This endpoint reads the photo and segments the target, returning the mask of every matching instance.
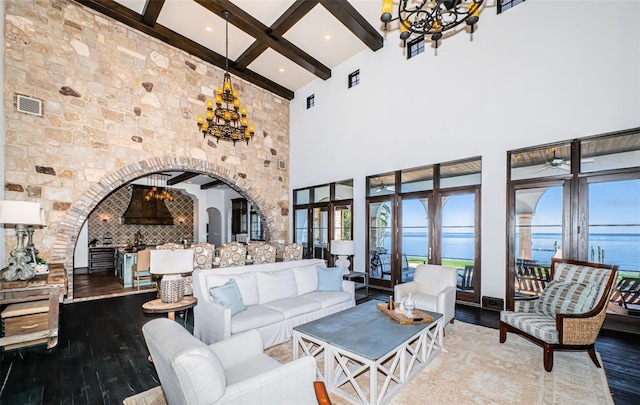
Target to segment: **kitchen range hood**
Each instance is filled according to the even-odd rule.
[[[152,187],[137,185],[131,185],[132,189],[132,196],[128,206],[123,216],[123,224],[150,225],[174,225],[174,219],[166,206],[165,201],[152,198],[147,201],[145,197]]]

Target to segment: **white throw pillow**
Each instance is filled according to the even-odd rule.
[[[294,273],[296,281],[298,294],[301,295],[311,292],[316,291],[318,282],[318,277],[315,264],[314,266],[300,267],[294,268]]]
[[[258,287],[258,294],[259,304],[273,301],[298,295],[295,276],[293,270],[287,269],[288,270],[271,271],[257,272],[256,276]]]

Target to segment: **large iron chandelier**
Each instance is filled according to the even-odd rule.
[[[148,177],[147,178],[147,182],[150,188],[147,192],[144,197],[146,201],[150,201],[151,199],[173,201],[173,196],[170,188],[167,183],[167,179],[171,177],[170,175],[161,173],[155,173]]]
[[[478,22],[479,9],[484,0],[399,0],[397,17],[393,18],[392,14],[393,8],[393,0],[383,0],[381,20],[385,25],[385,30],[389,22],[399,20],[400,32],[400,37],[404,42],[413,34],[426,36],[430,34],[430,39],[435,42],[436,49],[439,41],[443,36],[443,32],[451,29],[466,21],[466,24],[470,26],[472,34],[474,30],[474,25]]]
[[[218,142],[221,139],[234,142],[234,146],[237,141],[249,141],[254,134],[254,129],[253,125],[248,125],[245,107],[240,108],[240,103],[236,92],[233,88],[231,83],[229,71],[228,46],[228,23],[230,16],[230,12],[224,11],[222,15],[226,22],[226,49],[225,53],[226,67],[223,82],[223,86],[218,88],[215,98],[216,107],[214,111],[212,100],[207,100],[207,106],[206,117],[200,116],[199,115],[197,125],[205,137],[208,135],[216,138]]]

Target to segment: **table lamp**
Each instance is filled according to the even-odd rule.
[[[184,281],[181,273],[191,273],[193,269],[194,254],[192,249],[160,250],[150,250],[150,273],[163,276],[160,282],[160,294],[161,302],[166,303],[173,303],[181,301],[184,296]]]
[[[336,267],[342,267],[344,274],[348,274],[350,270],[350,260],[347,258],[355,254],[355,242],[351,240],[335,240],[331,242],[331,254],[339,257],[335,262]]]
[[[24,241],[27,226],[45,226],[44,213],[41,204],[36,202],[14,201],[4,200],[0,202],[0,223],[16,225],[17,247],[10,253],[9,266],[3,277],[4,281],[28,280],[34,277],[36,273],[35,266],[35,255],[28,256],[25,248]]]

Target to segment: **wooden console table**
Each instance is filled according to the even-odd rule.
[[[46,300],[48,304],[48,320],[44,330],[31,331],[26,326],[24,332],[10,336],[0,337],[0,347],[19,344],[36,344],[46,338],[48,349],[57,345],[58,339],[59,305],[66,294],[67,287],[64,266],[61,262],[56,264],[49,264],[49,273],[36,276],[29,281],[15,281],[9,282],[1,280],[4,271],[0,271],[0,306],[18,303],[23,303]],[[28,314],[24,317],[34,316]]]

